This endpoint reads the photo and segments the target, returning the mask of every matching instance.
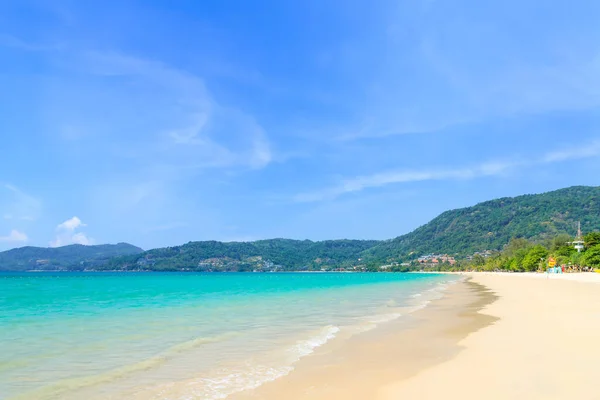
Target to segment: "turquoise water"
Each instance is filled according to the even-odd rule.
[[[66,273],[0,273],[0,398],[128,398],[152,386],[161,391],[160,399],[177,398],[218,399],[244,389],[256,386],[289,373],[296,362],[330,340],[342,340],[419,308],[455,278],[447,275],[416,274],[287,274]],[[167,389],[173,382],[184,382],[190,393],[170,396]]]

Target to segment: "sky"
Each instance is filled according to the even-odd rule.
[[[128,242],[146,249],[202,240],[245,241],[278,237],[301,239],[388,239],[409,232],[444,211],[500,197],[543,192],[574,185],[600,186],[600,1],[509,0],[492,2],[425,0],[192,1],[130,0],[113,1],[24,0],[0,2],[0,250],[24,246],[53,246]]]

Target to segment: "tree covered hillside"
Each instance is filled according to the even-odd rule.
[[[0,270],[29,270],[33,269],[48,270],[66,269],[73,270],[80,270],[88,268],[95,268],[99,267],[110,259],[117,256],[138,254],[144,251],[140,248],[126,243],[85,246],[77,244],[54,248],[49,248],[33,247],[29,246],[0,252]]]
[[[600,187],[586,187],[578,186],[541,194],[527,195],[511,198],[505,198],[484,202],[474,206],[445,212],[426,224],[410,233],[382,243],[365,252],[364,257],[374,260],[404,258],[409,254],[420,255],[430,253],[442,253],[466,255],[485,250],[500,250],[513,238],[525,238],[535,242],[542,242],[563,234],[574,236],[577,230],[577,222],[581,221],[583,232],[600,231]]]
[[[130,270],[141,269],[164,270],[232,271],[250,271],[257,270],[262,271],[285,270],[317,270],[334,268],[342,266],[349,267],[360,264],[360,258],[363,251],[376,245],[379,241],[359,240],[334,240],[315,242],[308,240],[272,239],[252,242],[227,242],[207,241],[191,242],[181,246],[154,249],[135,256],[117,258],[111,261],[105,268]]]
[[[224,242],[210,241],[192,242],[179,246],[155,249],[144,252],[132,245],[120,244],[116,247],[90,246],[68,246],[58,249],[23,248],[0,253],[0,269],[29,269],[50,268],[175,271],[180,270],[203,271],[270,271],[293,270],[333,270],[341,268],[352,270],[375,270],[385,264],[396,269],[399,263],[411,261],[422,255],[433,253],[444,253],[461,257],[488,250],[501,250],[515,238],[526,239],[527,246],[543,245],[551,252],[551,241],[560,236],[566,241],[576,234],[577,222],[581,221],[583,233],[600,231],[600,187],[572,187],[547,193],[492,200],[469,207],[445,212],[428,223],[408,234],[386,241],[364,240],[332,240],[316,242],[308,240],[275,239],[250,242]]]

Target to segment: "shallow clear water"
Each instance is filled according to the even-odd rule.
[[[108,397],[174,381],[191,380],[189,398],[217,399],[246,388],[255,386],[288,373],[299,359],[333,338],[345,337],[367,330],[421,306],[446,284],[454,280],[453,276],[426,274],[257,274],[95,273],[0,273],[0,398],[20,397],[29,398],[78,398],[87,392]]]

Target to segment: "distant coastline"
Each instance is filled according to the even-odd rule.
[[[137,271],[194,272],[365,272],[452,271],[486,270],[491,271],[542,271],[552,264],[570,271],[577,271],[600,267],[600,187],[578,186],[545,193],[492,200],[462,209],[447,211],[410,233],[390,240],[350,240],[346,239],[317,241],[284,239],[274,239],[240,242],[199,241],[177,246],[147,250],[125,243],[91,246],[76,245],[54,248],[25,247],[0,252],[0,270]]]

